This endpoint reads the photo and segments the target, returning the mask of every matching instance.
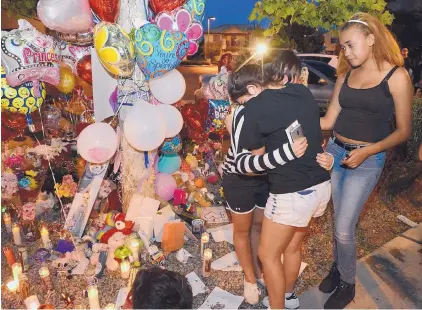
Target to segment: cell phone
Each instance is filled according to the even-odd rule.
[[[296,141],[304,136],[303,128],[302,128],[300,123],[297,120],[290,124],[289,127],[285,130],[288,137],[290,143],[292,144]]]

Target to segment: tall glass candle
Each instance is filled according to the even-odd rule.
[[[15,281],[18,283],[19,283],[19,277],[22,273],[22,267],[20,263],[16,263],[12,265],[12,272],[14,280]]]
[[[3,251],[7,261],[10,266],[12,266],[16,261],[16,260],[13,249],[10,245],[6,245],[3,247]]]
[[[132,253],[133,258],[135,262],[139,262],[139,258],[140,244],[139,240],[135,239],[131,239],[129,243],[129,247]]]
[[[123,260],[120,265],[121,271],[121,275],[123,279],[128,279],[130,274],[130,262],[127,260]]]
[[[208,248],[209,240],[209,234],[206,232],[204,232],[201,237],[201,257],[205,256],[204,255],[204,250]]]
[[[43,225],[40,231],[43,244],[44,248],[49,249],[51,248],[51,242],[49,237],[49,233],[48,229],[44,226]]]
[[[21,230],[19,225],[15,223],[12,228],[12,231],[14,243],[16,245],[22,245]]]
[[[100,306],[99,300],[98,289],[96,285],[89,285],[87,291],[88,295],[89,305],[90,309],[101,309]]]
[[[13,293],[17,293],[16,292],[18,288],[18,282],[17,282],[13,280],[13,281],[8,282],[7,285],[8,290]]]
[[[11,217],[9,213],[5,212],[3,215],[3,220],[5,225],[6,231],[7,233],[11,233],[12,232]]]
[[[44,266],[39,269],[39,274],[43,284],[47,291],[53,290],[53,286],[52,281],[48,267]]]
[[[33,296],[30,296],[24,300],[25,305],[27,309],[38,309],[38,308],[40,305],[40,303],[37,296],[35,295],[31,295]]]
[[[203,262],[203,277],[209,277],[211,273],[211,264],[212,254],[212,250],[208,248],[204,251]]]

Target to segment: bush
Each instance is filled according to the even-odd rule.
[[[422,142],[422,98],[415,97],[413,101],[413,109],[412,130],[412,134],[407,143],[408,155],[409,160],[415,160],[417,157],[419,148]]]

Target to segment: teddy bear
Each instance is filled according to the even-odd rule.
[[[106,263],[106,266],[108,270],[113,271],[117,270],[119,266],[119,264],[115,258],[114,254],[116,249],[119,247],[124,245],[126,236],[124,235],[122,231],[118,231],[113,234],[108,240],[108,251]]]
[[[134,226],[134,222],[132,221],[126,221],[126,214],[123,213],[119,213],[114,216],[115,226],[116,227],[112,228],[103,234],[99,241],[102,243],[108,243],[109,240],[115,233],[120,232],[124,235],[130,235]]]

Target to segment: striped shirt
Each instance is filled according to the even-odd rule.
[[[244,106],[237,106],[233,112],[231,143],[229,150],[222,167],[225,174],[238,174],[259,173],[275,168],[295,159],[296,158],[290,144],[286,142],[282,147],[264,155],[252,155],[250,151],[241,148],[239,144],[239,139],[244,121]]]

